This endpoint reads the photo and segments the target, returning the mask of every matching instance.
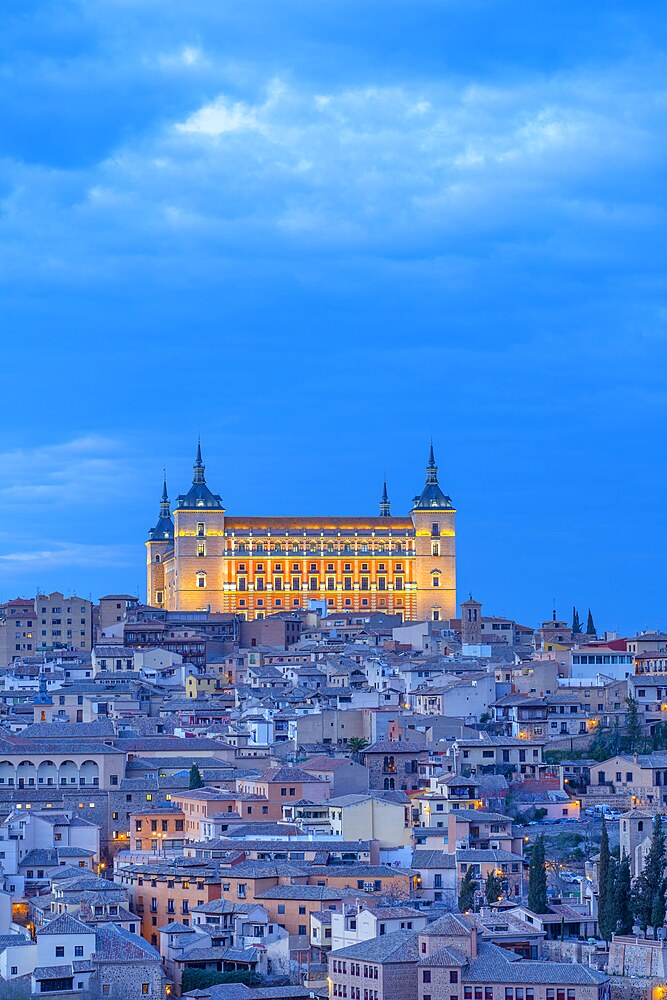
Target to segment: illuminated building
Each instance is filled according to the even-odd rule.
[[[378,611],[402,615],[407,620],[448,620],[456,616],[455,545],[455,509],[438,484],[438,471],[431,445],[424,488],[407,516],[392,516],[385,482],[378,517],[333,517],[228,516],[220,496],[212,492],[206,483],[204,465],[198,444],[192,485],[186,494],[178,496],[172,517],[165,481],[157,522],[147,541],[147,601],[151,605],[169,610],[209,609],[214,612],[240,613],[250,620],[307,606],[310,599],[322,602],[329,611]]]

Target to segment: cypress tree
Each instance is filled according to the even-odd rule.
[[[665,894],[666,884],[664,878],[660,883],[655,892],[653,898],[653,903],[651,913],[651,924],[653,928],[654,938],[657,940],[659,928],[663,927],[665,920],[666,913],[665,900]]]
[[[572,634],[581,634],[582,631],[582,627],[578,612],[576,608],[577,607],[573,607],[572,630]]]
[[[604,928],[601,924],[600,929],[601,936],[608,942],[616,928],[618,920],[618,912],[617,908],[618,904],[617,892],[618,874],[618,863],[614,857],[610,855],[607,875],[605,908],[604,919]]]
[[[592,613],[589,607],[588,612],[586,634],[590,636],[596,636],[597,634],[593,619]]]
[[[547,895],[547,882],[545,860],[544,841],[543,836],[539,834],[533,845],[529,870],[528,908],[538,914],[549,913]]]
[[[598,887],[598,921],[600,933],[604,940],[610,940],[609,917],[609,888],[610,856],[608,836],[606,822],[603,818],[602,824],[599,868]]]
[[[642,734],[642,729],[639,714],[637,700],[629,694],[626,700],[627,713],[626,720],[626,739],[627,747],[630,752],[634,752],[641,740]]]
[[[635,919],[645,934],[648,926],[651,922],[652,906],[652,892],[646,875],[643,870],[637,877],[632,885],[631,904],[633,914]]]
[[[657,936],[658,928],[663,925],[665,918],[665,893],[667,886],[665,879],[666,850],[664,829],[660,816],[655,816],[654,820],[651,846],[646,856],[643,870],[635,881],[632,891],[632,903],[635,916],[645,934],[649,924],[654,928],[654,936]]]
[[[502,895],[503,889],[503,880],[493,872],[489,872],[486,880],[484,892],[487,903],[489,904],[497,902]]]
[[[462,881],[458,899],[458,903],[459,911],[463,913],[474,910],[475,895],[478,888],[478,884],[473,875],[473,871],[470,866],[466,872]]]
[[[190,770],[189,779],[189,789],[196,789],[204,786],[204,782],[200,771],[197,764],[193,763]]]
[[[629,856],[624,852],[618,868],[618,876],[616,886],[616,925],[615,932],[620,935],[628,935],[632,933],[633,923],[631,903],[631,876]]]

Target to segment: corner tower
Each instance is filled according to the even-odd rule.
[[[146,544],[147,552],[147,603],[154,607],[164,607],[166,600],[165,559],[173,552],[174,544],[174,527],[171,515],[165,474],[157,524],[149,532]]]
[[[456,597],[455,512],[451,498],[443,493],[438,482],[438,468],[435,462],[433,444],[431,443],[426,472],[426,480],[422,493],[414,498],[411,516],[415,529],[415,550],[416,616],[418,620],[445,621],[456,617],[457,610]]]
[[[174,590],[173,609],[184,610],[198,610],[210,607],[212,611],[223,611],[223,602],[225,555],[225,510],[220,496],[212,492],[206,484],[205,471],[199,440],[193,471],[193,483],[186,494],[178,496],[174,513]]]

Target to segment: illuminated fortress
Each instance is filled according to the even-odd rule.
[[[438,484],[438,471],[431,445],[425,483],[408,516],[392,516],[385,483],[378,516],[337,517],[228,516],[220,497],[206,485],[204,464],[198,444],[192,485],[186,494],[178,496],[172,517],[165,481],[157,522],[147,541],[147,601],[151,605],[172,610],[210,609],[215,612],[239,613],[249,620],[306,607],[311,599],[324,603],[330,612],[376,611],[401,614],[405,620],[444,620],[456,617],[455,509]]]

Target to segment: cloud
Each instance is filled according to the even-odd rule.
[[[658,208],[637,178],[664,165],[665,92],[656,92],[655,76],[627,66],[593,77],[577,70],[499,86],[434,81],[324,89],[317,85],[274,76],[242,98],[231,88],[121,145],[88,170],[61,171],[8,161],[3,163],[6,272],[12,274],[28,263],[56,282],[104,273],[104,261],[162,256],[166,240],[172,255],[189,258],[190,236],[198,236],[198,255],[243,254],[261,238],[265,253],[365,251],[398,257],[452,247],[463,257],[471,240],[483,235],[502,245],[523,233],[530,240],[553,240],[554,230],[565,238],[586,218],[592,243],[608,232],[650,226]],[[198,64],[200,49],[185,47],[178,58]],[[14,242],[31,248],[28,258],[7,252]],[[621,210],[598,213],[594,227],[589,224],[601,201]],[[39,227],[39,246],[30,234]]]
[[[0,453],[0,509],[19,505],[27,511],[44,504],[65,504],[75,507],[118,495],[127,485],[134,467],[132,458],[116,439],[91,434],[52,444],[29,448],[17,448]]]
[[[51,542],[49,547],[27,548],[19,551],[0,553],[0,574],[11,576],[28,571],[33,572],[42,569],[46,572],[59,568],[90,568],[99,569],[100,565],[109,568],[128,568],[136,565],[136,551],[129,546],[79,543]]]

